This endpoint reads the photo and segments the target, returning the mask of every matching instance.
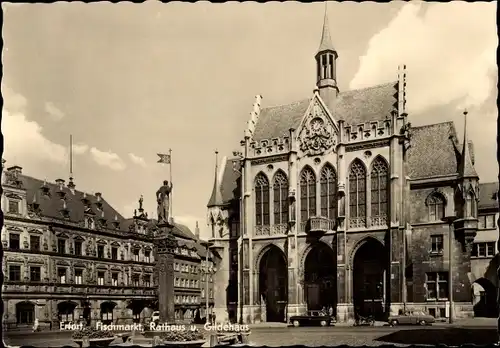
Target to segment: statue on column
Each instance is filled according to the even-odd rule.
[[[170,196],[172,189],[172,184],[165,180],[160,188],[156,193],[157,202],[158,206],[157,208],[158,221],[161,225],[161,223],[168,223],[169,221]]]

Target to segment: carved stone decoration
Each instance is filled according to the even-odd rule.
[[[336,143],[336,136],[332,124],[326,120],[324,115],[319,105],[317,103],[309,114],[304,127],[299,136],[300,146],[301,151],[310,156],[322,155],[332,148]]]

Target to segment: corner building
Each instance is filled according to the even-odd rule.
[[[262,97],[257,96],[239,153],[217,164],[214,187],[208,205],[208,220],[212,227],[212,241],[222,259],[216,276],[215,307],[217,318],[248,322],[271,321],[286,321],[290,316],[304,313],[309,309],[333,308],[339,322],[352,320],[356,313],[364,316],[372,314],[380,319],[403,310],[422,310],[440,317],[449,314],[449,274],[452,273],[455,316],[472,315],[471,270],[471,248],[477,230],[478,176],[474,168],[474,152],[465,132],[460,141],[452,121],[412,128],[405,107],[405,71],[401,70],[394,82],[357,90],[340,91],[337,85],[337,52],[332,45],[326,14],[316,62],[317,88],[309,98],[281,106],[263,108]],[[450,244],[453,263],[450,272]]]
[[[2,161],[2,200],[3,222],[1,238],[4,253],[2,267],[4,278],[2,289],[4,330],[18,329],[31,326],[36,318],[41,325],[56,328],[62,323],[83,319],[93,324],[97,321],[118,324],[148,321],[158,306],[158,288],[153,237],[158,231],[155,220],[149,219],[142,206],[142,196],[132,218],[124,218],[97,192],[91,195],[77,189],[72,177],[66,185],[65,180],[59,179],[52,183],[25,175],[19,166],[6,167]],[[214,255],[201,244],[198,228],[194,234],[184,225],[174,223],[173,234],[179,244],[174,255],[175,274],[174,285],[176,320],[182,321],[202,320],[206,315],[205,307],[213,307],[213,271]]]

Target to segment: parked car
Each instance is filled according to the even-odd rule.
[[[290,317],[290,322],[293,326],[297,327],[302,326],[312,326],[314,325],[327,326],[334,322],[334,317],[327,314],[322,311],[318,310],[310,310],[306,315],[302,315]]]
[[[154,311],[151,316],[151,322],[159,322],[160,318],[160,316],[159,311]]]
[[[388,321],[391,326],[400,325],[430,325],[435,322],[435,318],[432,316],[421,311],[410,311],[403,314],[388,317]]]

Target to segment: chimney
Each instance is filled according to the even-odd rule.
[[[13,166],[9,168],[6,170],[10,173],[17,174],[15,175],[22,174],[22,167],[18,166]],[[4,161],[3,163],[5,163]]]
[[[199,241],[200,237],[200,231],[198,221],[196,221],[195,234],[196,237]]]
[[[102,198],[102,194],[101,192],[97,192],[96,191],[95,196],[97,200],[97,202],[100,202]]]

